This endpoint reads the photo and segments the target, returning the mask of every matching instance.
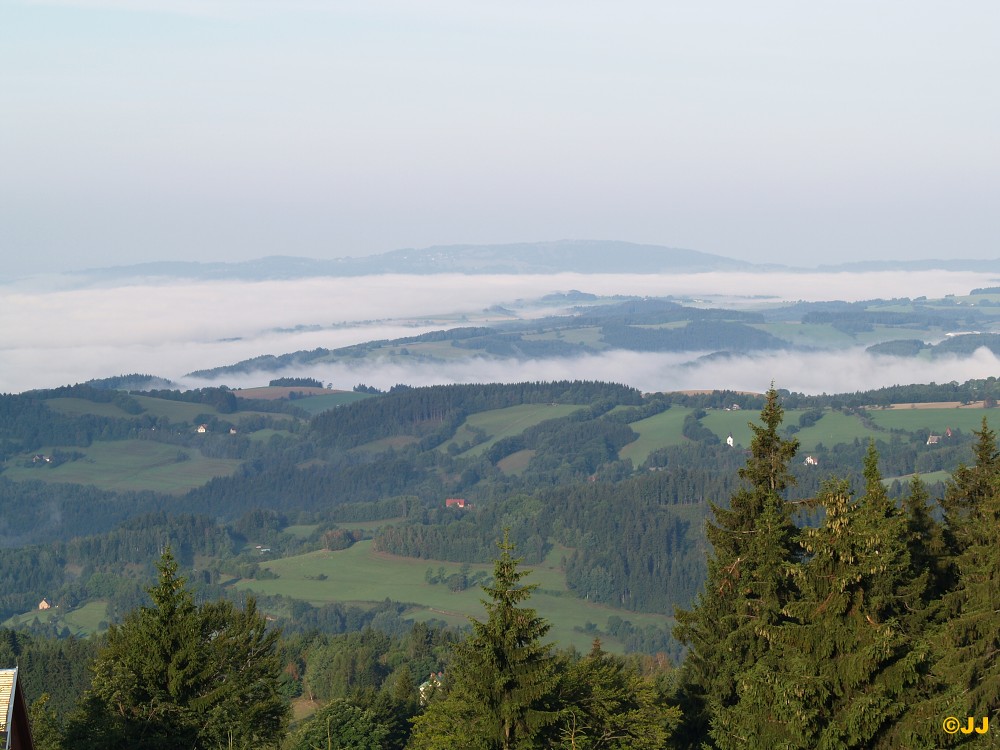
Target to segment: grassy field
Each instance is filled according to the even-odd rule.
[[[50,482],[90,484],[102,489],[119,491],[148,490],[170,493],[180,493],[204,484],[212,478],[232,474],[241,463],[237,460],[204,458],[198,450],[143,440],[96,442],[85,448],[66,449],[84,453],[84,458],[53,467],[47,465],[27,468],[21,460],[9,462],[3,476],[14,481],[33,479]],[[180,453],[188,454],[189,460],[177,461]],[[51,446],[38,451],[46,454],[54,452]]]
[[[752,410],[743,410],[729,411],[718,409],[710,411],[701,420],[702,425],[709,429],[718,436],[721,441],[725,441],[729,434],[732,434],[736,446],[748,447],[753,436],[749,423],[760,424],[760,416],[758,411]],[[785,424],[797,422],[797,415],[786,414]]]
[[[870,417],[875,424],[886,429],[899,429],[914,432],[925,429],[937,434],[943,434],[947,428],[960,429],[967,434],[980,429],[983,416],[987,417],[990,428],[995,430],[1000,428],[1000,410],[990,410],[978,408],[953,408],[939,409],[905,408],[903,409],[873,409],[869,411]]]
[[[597,350],[606,349],[601,334],[601,329],[597,327],[582,327],[558,331],[547,331],[543,333],[531,334],[524,334],[523,339],[528,340],[560,340],[566,343],[575,344],[582,344]]]
[[[113,418],[134,418],[135,415],[130,414],[113,403],[99,403],[79,398],[52,398],[45,401],[46,406],[55,411],[68,416],[75,416],[92,415]]]
[[[386,451],[390,449],[399,449],[411,444],[419,442],[417,437],[406,435],[400,435],[380,439],[366,443],[356,447],[355,450],[377,453]]]
[[[217,410],[209,405],[174,401],[146,396],[137,395],[132,397],[144,408],[146,413],[155,417],[165,417],[172,422],[193,422],[201,414],[218,415]]]
[[[497,467],[506,474],[513,475],[520,475],[528,466],[536,451],[529,449],[525,449],[509,455],[502,459],[497,463]]]
[[[370,397],[370,394],[347,391],[338,391],[340,392],[327,393],[300,398],[293,401],[293,405],[313,415],[347,404],[353,403]]]
[[[951,478],[952,472],[942,470],[920,475],[921,480],[926,484],[932,484],[938,482],[945,482]],[[898,477],[887,477],[882,480],[887,485],[898,479],[902,484],[908,484],[913,475],[907,475]]]
[[[877,439],[885,435],[874,431],[864,426],[858,417],[846,415],[840,412],[826,410],[823,417],[814,425],[803,429],[794,436],[800,441],[800,450],[805,451],[814,450],[819,442],[828,447],[841,443],[853,442],[855,438],[865,441],[873,437]],[[793,425],[799,419],[796,412],[793,422],[789,420]]]
[[[40,623],[50,623],[54,622],[68,627],[72,635],[83,637],[101,631],[100,624],[107,619],[107,603],[101,599],[89,602],[76,610],[65,611],[59,608],[54,607],[47,610],[32,610],[23,614],[10,618],[1,625],[5,627],[16,627],[30,624],[37,618]]]
[[[265,567],[280,576],[275,580],[245,580],[237,584],[239,588],[269,594],[281,594],[318,604],[333,602],[378,602],[386,598],[415,605],[408,616],[415,620],[439,619],[460,624],[467,622],[467,616],[483,617],[482,592],[478,587],[452,593],[444,584],[429,585],[425,579],[426,570],[443,567],[448,574],[459,572],[459,564],[380,555],[372,551],[370,541],[364,541],[337,552],[319,551],[264,563]],[[539,583],[540,589],[532,596],[531,603],[553,626],[549,636],[553,642],[585,650],[590,647],[593,636],[573,630],[574,626],[584,627],[590,621],[604,629],[609,616],[617,615],[641,627],[651,623],[663,625],[672,621],[668,616],[630,613],[588,603],[569,594],[558,562],[563,551],[557,550],[525,580],[529,583]],[[492,565],[471,565],[472,572],[482,570],[492,574]],[[607,649],[621,651],[621,644],[608,639]]]
[[[490,438],[460,455],[467,456],[478,456],[500,439],[520,434],[526,429],[547,420],[567,416],[581,408],[581,405],[563,404],[524,404],[517,406],[481,412],[469,416],[456,432],[452,440],[441,446],[440,450],[447,450],[449,444],[459,445],[476,440],[474,430],[481,430]]]
[[[635,466],[641,465],[652,452],[662,447],[681,444],[685,441],[682,432],[684,418],[691,410],[687,408],[675,406],[669,410],[645,419],[634,422],[629,425],[633,430],[639,434],[639,438],[625,446],[619,452],[619,458],[624,459],[631,459]]]

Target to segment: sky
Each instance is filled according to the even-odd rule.
[[[872,259],[1000,257],[1000,98],[994,94],[1000,63],[1000,4],[992,0],[690,2],[578,0],[104,0],[4,1],[0,6],[0,241],[4,276],[171,259],[227,262],[277,254],[323,258],[366,255],[404,247],[575,239],[611,239],[683,247],[750,261],[801,265]]]

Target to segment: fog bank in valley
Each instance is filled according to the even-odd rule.
[[[133,283],[114,287],[48,291],[12,285],[0,288],[0,392],[14,392],[81,382],[135,371],[180,380],[187,372],[221,366],[258,356],[408,336],[428,331],[489,322],[484,310],[494,305],[512,305],[525,317],[560,312],[554,307],[533,307],[526,302],[554,292],[576,289],[600,295],[676,296],[694,304],[740,306],[783,301],[966,295],[974,287],[997,285],[988,274],[931,272],[893,273],[862,274],[746,273],[667,275],[462,276],[456,275],[319,278],[283,282]],[[781,353],[697,362],[698,352],[689,355],[618,352],[580,358],[506,362],[476,360],[454,364],[402,364],[371,361],[294,373],[259,373],[223,381],[232,387],[258,385],[279,374],[313,375],[342,389],[360,382],[377,385],[584,378],[619,381],[646,390],[704,388],[765,389],[772,379],[780,387],[808,393],[850,391],[898,383],[963,380],[997,374],[997,358],[983,350],[970,358],[929,362],[870,356],[858,349],[831,353]],[[187,380],[189,387],[206,384]]]

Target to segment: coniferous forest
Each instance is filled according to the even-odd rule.
[[[799,409],[799,430],[827,417],[829,405],[772,389],[762,397],[726,394],[653,398],[607,384],[563,383],[397,390],[307,420],[291,406],[253,402],[253,421],[238,422],[242,401],[211,389],[185,396],[204,421],[270,430],[271,442],[206,440],[207,451],[242,459],[240,470],[164,502],[161,494],[0,480],[0,500],[10,510],[30,496],[56,542],[21,544],[40,532],[17,518],[5,518],[1,602],[7,615],[31,608],[37,590],[55,591],[62,606],[102,597],[111,623],[87,639],[36,624],[0,630],[0,663],[18,665],[29,694],[37,747],[666,748],[928,748],[998,744],[1000,689],[1000,452],[986,417],[973,433],[921,454],[900,436],[817,451],[828,468],[822,476],[803,468],[795,429],[785,419],[788,403]],[[282,553],[351,547],[365,533],[337,523],[386,519],[369,541],[383,552],[422,560],[492,561],[492,574],[451,576],[449,587],[481,586],[484,611],[465,627],[409,619],[405,602],[319,604],[234,590],[233,580],[267,580],[269,569],[243,550],[249,539],[284,546]],[[193,451],[195,436],[147,413],[133,396],[78,388],[4,399],[6,455],[45,448],[40,432],[84,449],[97,440],[146,439]],[[561,563],[569,593],[616,608],[606,631],[595,625],[589,650],[554,643],[550,622],[533,607],[532,567],[558,544],[570,551]],[[465,420],[472,413],[520,404],[581,407],[492,442],[471,459],[458,455],[484,439]],[[636,422],[675,408],[686,408],[684,443],[651,453],[639,470],[619,458]],[[750,444],[736,452],[700,431],[707,410],[738,401],[749,410]],[[68,396],[114,406],[126,416],[72,418],[48,411],[45,400]],[[942,462],[967,451],[944,483],[924,484],[914,466],[934,454]],[[669,633],[635,627],[629,612],[673,612],[677,624]],[[473,514],[441,506],[437,499],[459,492],[475,499]],[[286,533],[290,516],[317,529],[295,547]],[[497,471],[514,454],[529,457],[518,474]],[[885,468],[914,474],[906,485],[883,480]],[[396,446],[382,452],[351,452],[380,439]],[[626,646],[607,651],[604,637]]]

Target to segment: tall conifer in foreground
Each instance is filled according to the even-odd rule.
[[[472,620],[473,634],[457,647],[454,661],[445,675],[447,697],[439,702],[432,702],[427,711],[417,719],[409,747],[419,749],[475,748],[485,750],[514,750],[548,747],[545,731],[558,719],[552,700],[558,680],[550,647],[542,641],[551,626],[524,604],[538,584],[520,584],[527,572],[517,569],[521,560],[513,557],[514,547],[505,531],[503,540],[497,544],[501,553],[494,563],[493,583],[483,587],[489,598],[483,602],[487,612],[486,622]]]
[[[66,746],[104,750],[143,748],[147,750],[183,748],[276,748],[283,737],[288,713],[287,701],[278,693],[281,664],[276,651],[278,631],[269,630],[251,598],[243,611],[224,600],[197,607],[168,548],[158,564],[160,575],[158,584],[149,590],[153,606],[131,611],[120,625],[109,628],[107,643],[96,658],[92,688],[81,697],[79,708],[67,724]]]
[[[761,413],[761,425],[749,423],[754,434],[747,463],[738,473],[747,485],[732,495],[728,509],[713,503],[714,523],[708,522],[705,532],[712,547],[705,588],[691,611],[677,611],[678,625],[673,634],[689,649],[681,674],[679,697],[684,719],[679,735],[683,744],[696,748],[707,738],[711,718],[738,702],[737,677],[763,658],[770,646],[766,633],[783,619],[782,608],[790,597],[789,581],[783,567],[797,555],[796,534],[783,494],[795,481],[788,468],[798,448],[797,440],[783,440],[779,433],[784,413],[772,384]]]
[[[854,748],[903,747],[893,735],[897,721],[907,709],[913,689],[921,683],[927,661],[925,650],[914,643],[904,623],[909,614],[920,607],[925,579],[912,581],[906,538],[906,519],[887,495],[877,468],[877,453],[871,444],[865,462],[866,492],[856,501],[843,481],[826,485],[818,500],[826,514],[820,527],[803,529],[800,539],[806,558],[790,567],[799,595],[784,608],[788,618],[766,632],[772,647],[762,659],[738,677],[739,702],[716,713],[712,736],[721,749],[747,746],[795,748]]]
[[[987,736],[955,734],[949,738],[952,742],[973,741],[985,746],[1000,745],[997,730],[1000,726],[1000,458],[997,453],[995,433],[989,429],[984,418],[975,449],[976,464],[972,467],[960,466],[945,496],[946,521],[954,552],[953,569],[956,576],[954,585],[942,600],[944,621],[934,639],[935,675],[941,682],[943,694],[931,704],[937,717],[954,716],[965,722],[966,717],[989,718],[991,731]]]

